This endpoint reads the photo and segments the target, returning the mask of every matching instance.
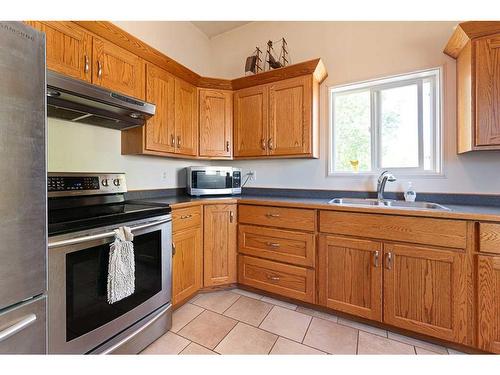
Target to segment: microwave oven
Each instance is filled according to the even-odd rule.
[[[211,195],[232,195],[241,194],[241,168],[209,166],[192,166],[186,168],[187,174],[187,193],[194,196]]]

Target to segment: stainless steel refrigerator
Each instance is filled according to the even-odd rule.
[[[47,231],[46,194],[46,120],[45,35],[19,22],[0,22],[0,354],[41,354],[46,352]]]

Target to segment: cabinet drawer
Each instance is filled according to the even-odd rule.
[[[315,261],[315,238],[314,234],[281,230],[263,227],[244,225],[240,225],[238,231],[238,236],[239,252],[245,254],[269,259],[309,267],[314,267]]]
[[[315,210],[289,208],[266,206],[244,205],[239,205],[239,222],[242,223],[259,225],[276,227],[288,229],[294,229],[306,231],[314,231],[316,226],[315,214]]]
[[[491,253],[500,254],[500,224],[490,223],[479,223],[479,251],[483,252],[487,252]]]
[[[177,209],[173,209],[172,212],[173,232],[177,232],[182,230],[195,227],[200,226],[201,222],[201,206],[190,207]]]
[[[381,239],[416,243],[447,247],[458,248],[462,249],[466,247],[466,222],[457,220],[427,218],[417,217],[370,214],[363,214],[348,212],[320,211],[320,230],[321,232]]]
[[[242,284],[250,286],[287,297],[311,303],[315,303],[315,277],[314,270],[309,269],[251,257],[243,255],[239,255],[238,272],[238,282]]]

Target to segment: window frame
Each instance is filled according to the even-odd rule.
[[[328,160],[327,176],[344,176],[349,177],[378,175],[384,170],[388,169],[402,176],[443,177],[443,128],[442,123],[443,113],[442,109],[443,95],[443,67],[435,67],[418,71],[359,82],[328,87],[329,113]],[[418,126],[419,142],[418,146],[419,158],[419,167],[381,167],[381,155],[380,151],[382,142],[380,121],[381,111],[381,102],[380,98],[382,90],[410,85],[416,83],[418,92],[417,98],[418,102]],[[354,92],[370,91],[370,106],[371,170],[358,172],[348,171],[334,171],[335,161],[335,152],[334,101],[335,95]],[[423,150],[424,146],[423,137],[423,100],[422,95],[423,85],[428,79],[431,83],[431,105],[429,109],[434,120],[434,124],[431,130],[431,169],[424,170]]]

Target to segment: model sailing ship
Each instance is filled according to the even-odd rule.
[[[264,65],[261,57],[262,52],[258,46],[256,48],[253,54],[246,59],[245,70],[245,74],[257,74],[264,71],[268,71],[289,65],[290,61],[287,42],[284,37],[279,40],[279,41],[273,43],[270,39],[267,43],[267,48],[264,60]],[[281,43],[280,53],[277,55],[274,49],[274,45]]]

